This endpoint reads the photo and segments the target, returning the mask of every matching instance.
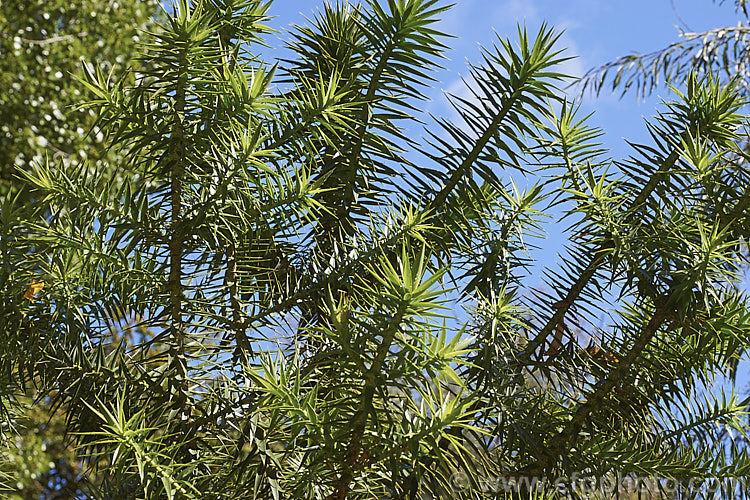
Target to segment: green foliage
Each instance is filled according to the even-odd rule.
[[[72,76],[80,73],[81,58],[100,67],[105,72],[114,71],[119,75],[133,56],[141,31],[152,25],[157,2],[152,0],[146,2],[85,0],[72,3],[64,0],[33,0],[20,2],[0,2],[0,30],[4,35],[0,41],[0,86],[3,90],[0,101],[0,194],[6,194],[14,182],[15,167],[25,168],[35,161],[42,161],[47,157],[68,162],[75,162],[89,157],[94,165],[101,166],[107,151],[102,144],[103,137],[98,128],[92,130],[96,115],[92,109],[71,109],[87,98],[84,88]]]
[[[680,40],[665,47],[646,54],[634,53],[620,57],[599,67],[589,70],[580,81],[581,94],[588,90],[598,94],[609,85],[612,91],[621,91],[621,96],[630,91],[635,92],[636,96],[644,98],[660,87],[683,84],[690,74],[713,75],[728,81],[734,81],[740,91],[746,96],[750,87],[750,69],[748,57],[748,49],[750,41],[750,17],[746,0],[734,0],[735,12],[741,17],[736,26],[719,27],[703,32],[687,32],[679,29]],[[724,4],[726,0],[713,0],[713,3]]]
[[[30,397],[19,398],[18,405],[25,410],[13,415],[13,425],[18,434],[9,436],[10,449],[2,450],[0,472],[5,474],[6,483],[14,489],[13,493],[3,492],[12,499],[31,498],[49,498],[55,495],[64,495],[73,499],[80,491],[80,485],[85,470],[75,449],[65,437],[66,431],[66,419],[62,412],[53,413],[48,403],[43,400],[34,400]]]
[[[95,127],[96,113],[91,109],[75,109],[88,95],[85,87],[73,76],[81,73],[82,58],[115,75],[122,75],[134,57],[141,30],[154,26],[157,1],[85,1],[69,2],[53,0],[49,1],[0,2],[0,54],[0,175],[3,268],[0,274],[2,330],[16,332],[26,317],[18,308],[17,290],[9,287],[10,275],[34,265],[24,255],[37,253],[35,240],[28,232],[38,209],[31,202],[34,196],[18,175],[33,163],[50,159],[72,165],[88,157],[91,169],[116,168],[118,159],[114,151],[103,146],[103,133]],[[2,408],[4,423],[13,422],[12,429],[5,425],[1,428],[3,444],[0,461],[9,476],[0,476],[22,498],[37,498],[41,495],[60,495],[75,496],[82,478],[83,465],[65,436],[66,418],[64,411],[53,412],[43,395],[30,388],[24,392],[7,369],[0,378],[3,393],[21,391],[21,408]],[[27,359],[29,340],[15,334],[3,344],[4,356],[25,363],[34,363],[34,358]],[[84,480],[97,481],[93,475]]]
[[[746,123],[737,89],[694,75],[648,126],[653,140],[624,161],[613,161],[558,87],[567,79],[554,68],[566,58],[556,46],[558,35],[545,26],[532,36],[519,27],[517,41],[500,39],[472,69],[468,99],[450,95],[459,123],[439,118],[424,142],[415,138],[414,127],[433,118],[421,112],[422,90],[446,47],[434,25],[447,8],[431,0],[329,4],[291,34],[289,61],[269,65],[259,55],[272,5],[259,0],[181,1],[166,11],[163,26],[139,43],[138,78],[89,68],[83,80],[109,152],[119,157],[117,167],[92,170],[86,161],[39,161],[21,174],[38,195],[37,212],[21,217],[10,196],[3,206],[3,343],[2,374],[16,391],[30,381],[67,414],[66,432],[87,464],[87,493],[94,498],[480,498],[502,481],[616,474],[689,478],[748,476],[750,461],[741,445],[719,452],[713,447],[726,428],[742,434],[747,401],[711,393],[711,385],[750,343],[747,298],[734,286],[745,265],[748,232],[745,153],[739,146]],[[546,215],[568,219],[568,241],[561,267],[544,270],[545,289],[528,285]],[[535,496],[554,498],[552,487]],[[532,185],[518,189],[524,175]]]

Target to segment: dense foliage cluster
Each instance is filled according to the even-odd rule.
[[[75,162],[90,157],[93,165],[102,166],[107,150],[101,145],[103,133],[93,128],[96,113],[90,109],[73,109],[87,99],[85,89],[71,76],[79,73],[82,58],[106,72],[121,70],[129,64],[143,30],[152,25],[157,6],[156,0],[141,2],[126,0],[119,2],[90,0],[71,2],[63,0],[32,0],[0,3],[0,83],[3,91],[0,95],[0,195],[8,193],[17,166],[24,167],[47,158]]]
[[[747,402],[712,390],[713,379],[731,371],[750,342],[747,297],[736,287],[747,259],[748,203],[743,101],[735,87],[693,75],[647,126],[653,139],[624,160],[612,160],[560,88],[569,80],[555,68],[566,59],[549,27],[496,42],[471,69],[467,98],[449,95],[457,120],[432,117],[423,112],[424,90],[446,47],[434,24],[448,9],[436,0],[396,0],[327,4],[306,24],[290,32],[290,58],[278,63],[260,60],[272,4],[259,0],[179,0],[149,32],[140,34],[132,69],[113,76],[96,64],[84,66],[83,84],[101,136],[102,160],[47,156],[16,167],[34,209],[5,194],[0,219],[0,316],[5,437],[12,441],[29,388],[67,416],[64,431],[85,463],[77,488],[94,498],[483,498],[507,480],[650,475],[681,480],[749,476],[750,462],[741,440],[724,440],[728,432],[744,436]],[[540,233],[549,217],[567,220],[567,246],[560,266],[546,268],[538,287]],[[429,124],[423,140],[415,132],[422,123]]]
[[[144,1],[122,0],[117,1],[81,0],[74,2],[58,0],[0,1],[0,147],[0,196],[5,227],[18,234],[29,228],[20,222],[26,212],[34,210],[31,191],[18,176],[18,169],[25,170],[34,162],[61,161],[67,165],[88,159],[91,169],[117,168],[118,160],[113,151],[103,146],[103,132],[95,127],[96,115],[94,109],[79,109],[79,105],[90,98],[84,85],[74,77],[80,73],[82,59],[119,78],[136,55],[136,44],[143,32],[154,27],[158,4],[155,0]],[[65,412],[60,410],[50,414],[50,400],[34,390],[32,383],[21,389],[23,404],[29,409],[14,420],[14,433],[8,440],[9,447],[0,459],[0,471],[10,472],[8,480],[21,498],[37,498],[42,495],[74,497],[83,468],[70,443],[62,438],[65,433]],[[11,263],[4,257],[0,288],[6,289]]]

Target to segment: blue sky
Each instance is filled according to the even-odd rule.
[[[455,4],[439,25],[440,30],[458,37],[448,42],[452,49],[443,65],[447,68],[437,76],[440,81],[431,92],[432,101],[427,109],[434,114],[449,116],[451,112],[441,95],[444,90],[455,91],[461,88],[460,75],[467,75],[466,61],[479,62],[479,45],[490,46],[498,35],[514,39],[517,22],[528,24],[529,32],[535,32],[544,21],[565,32],[560,42],[576,59],[567,63],[563,70],[578,77],[590,68],[631,52],[650,52],[677,40],[677,26],[683,22],[693,31],[701,31],[719,26],[734,25],[737,21],[732,0],[720,6],[709,0],[632,0],[622,1],[600,0],[454,0]],[[660,97],[668,97],[668,91],[661,90],[651,99],[640,103],[632,96],[621,100],[616,96],[586,97],[583,108],[595,112],[592,123],[605,130],[605,144],[617,158],[629,154],[623,138],[647,141],[642,116],[652,116]],[[310,16],[323,2],[318,0],[275,0],[270,13],[276,17],[270,24],[277,29],[288,27],[293,23],[305,24],[305,16]]]

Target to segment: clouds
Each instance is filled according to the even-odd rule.
[[[563,57],[568,57],[571,58],[562,63],[558,69],[560,72],[575,78],[579,78],[585,74],[589,67],[587,62],[581,54],[576,41],[566,32],[562,34],[558,44],[560,48],[565,48],[565,50],[562,54]]]
[[[525,0],[506,0],[494,8],[492,19],[496,25],[495,30],[501,35],[506,33],[512,37],[515,33],[517,25],[526,25],[532,34],[544,21],[554,26],[557,32],[564,32],[558,42],[558,46],[565,49],[564,56],[573,58],[566,61],[560,66],[559,71],[574,77],[581,77],[585,72],[587,67],[579,49],[579,45],[571,33],[578,23],[560,15],[568,10],[559,8],[542,8],[543,1]]]
[[[514,42],[517,38],[517,26],[526,26],[530,35],[534,36],[543,22],[556,26],[556,32],[564,31],[558,43],[560,49],[565,49],[563,56],[571,58],[560,65],[556,70],[574,77],[581,77],[588,70],[589,63],[581,56],[580,45],[572,33],[579,24],[569,19],[568,10],[548,0],[505,0],[493,3],[474,0],[461,0],[447,13],[447,22],[440,27],[459,38],[451,42],[454,60],[447,64],[447,72],[443,73],[443,90],[471,101],[475,99],[468,90],[458,74],[468,75],[467,61],[478,63],[481,59],[479,45],[491,50],[498,37],[507,38]],[[429,110],[455,118],[456,114],[435,91],[432,96],[435,100]],[[570,93],[577,92],[571,88]]]
[[[501,16],[505,16],[512,20],[521,21],[525,20],[530,21],[535,21],[538,16],[539,10],[535,2],[531,0],[506,0],[494,9],[494,13],[493,18],[497,19]]]
[[[455,63],[450,65],[452,70],[465,72],[464,63],[466,58],[472,61],[479,61],[478,45],[489,47],[496,41],[496,37],[516,39],[517,26],[526,26],[530,33],[535,33],[543,22],[555,26],[557,31],[566,31],[562,36],[559,43],[560,48],[567,48],[564,55],[577,57],[564,63],[561,71],[576,77],[583,75],[588,66],[579,49],[582,45],[578,43],[572,32],[580,26],[579,22],[571,20],[569,8],[578,2],[574,0],[566,3],[567,7],[563,8],[556,2],[548,0],[505,0],[498,2],[490,2],[474,0],[461,0],[446,15],[445,20],[440,27],[449,33],[459,38],[451,43],[454,48],[453,54],[462,56],[455,58]]]

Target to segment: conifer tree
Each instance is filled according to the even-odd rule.
[[[744,152],[738,145],[746,120],[736,88],[693,75],[647,125],[654,142],[636,146],[627,161],[613,161],[559,87],[568,81],[555,67],[565,59],[555,31],[543,25],[533,36],[520,27],[516,39],[499,39],[471,69],[470,98],[449,96],[459,119],[432,118],[419,107],[448,40],[434,25],[448,8],[436,0],[395,0],[329,4],[291,34],[292,57],[278,63],[259,58],[273,5],[261,0],[178,0],[161,29],[142,41],[138,79],[114,78],[90,68],[84,81],[107,144],[128,176],[78,163],[37,162],[23,177],[40,194],[38,215],[17,238],[3,225],[4,295],[12,306],[3,312],[4,371],[15,385],[33,379],[69,416],[67,432],[102,482],[90,486],[90,496],[106,498],[475,498],[515,481],[623,474],[689,479],[749,475],[750,461],[740,448],[718,455],[712,445],[722,428],[741,432],[747,401],[710,391],[710,383],[750,342],[746,297],[734,286],[742,269],[748,228]],[[545,289],[528,285],[547,214],[566,221],[569,240],[561,266],[544,270]],[[430,124],[422,140],[413,132],[421,122]]]

